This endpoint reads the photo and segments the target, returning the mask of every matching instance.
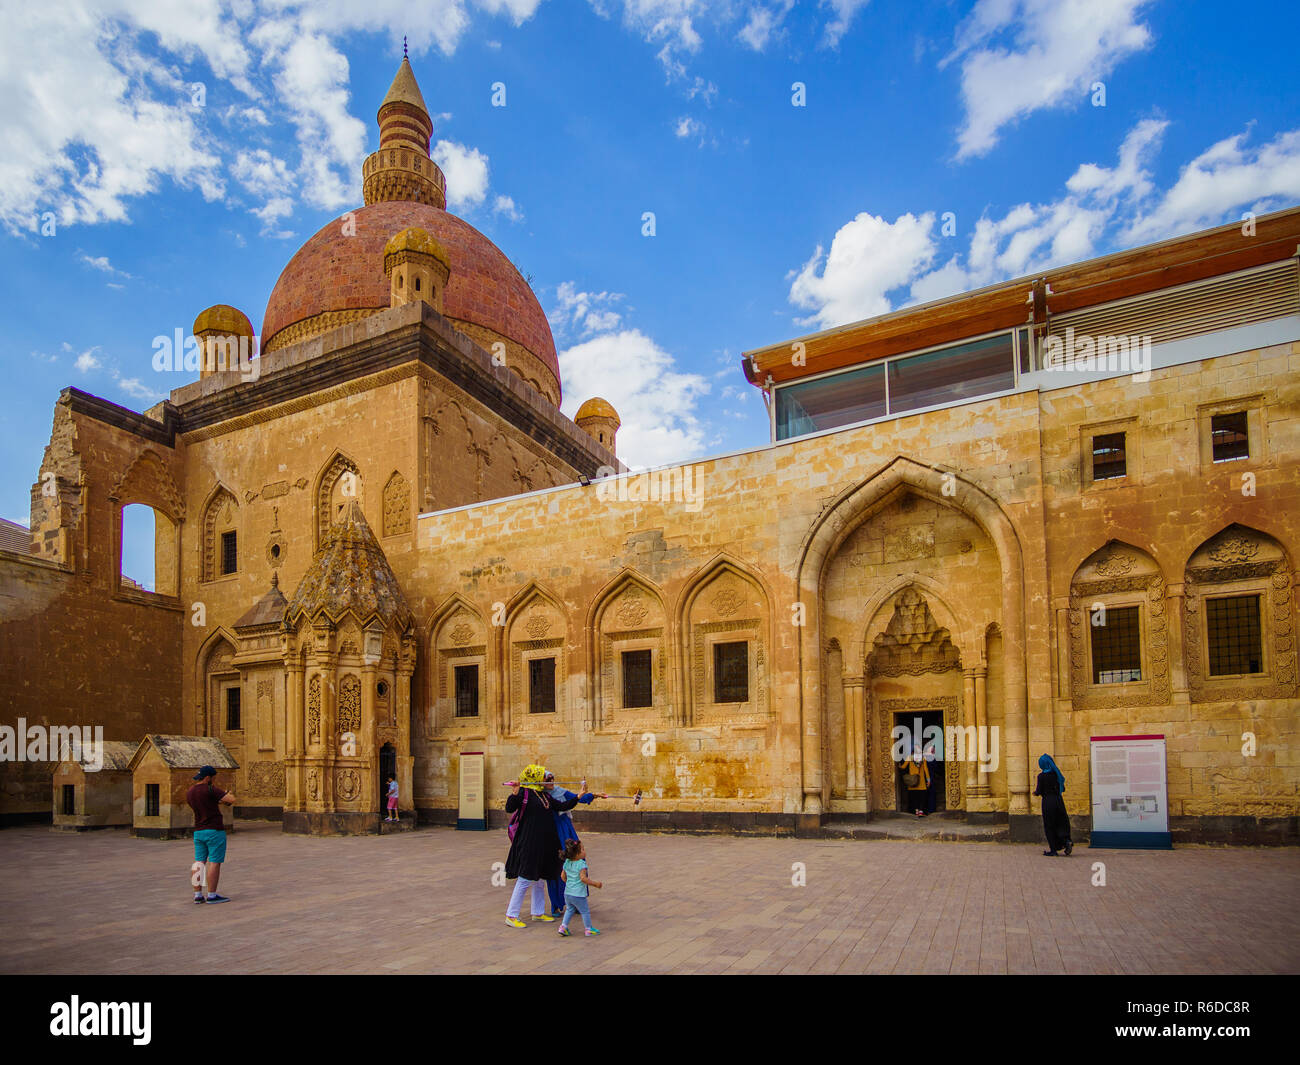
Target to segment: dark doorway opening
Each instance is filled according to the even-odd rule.
[[[921,747],[923,755],[929,753],[930,757],[926,760],[930,778],[929,800],[931,813],[947,810],[945,760],[942,711],[937,711],[901,712],[894,715],[894,728],[906,728],[909,739],[908,747]],[[900,761],[895,763],[896,810],[911,814],[916,807],[916,800],[906,787]],[[910,756],[910,750],[906,750],[904,760]],[[892,736],[899,737],[899,733],[895,731]]]
[[[387,793],[389,776],[396,779],[397,773],[397,758],[396,751],[391,743],[385,743],[379,752],[379,763],[380,809],[387,817]]]

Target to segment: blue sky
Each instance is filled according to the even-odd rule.
[[[983,0],[962,2],[709,0],[431,0],[421,3],[79,2],[29,6],[6,0],[0,83],[0,237],[7,387],[0,395],[0,515],[25,522],[58,390],[69,384],[141,410],[186,379],[152,371],[152,338],[190,327],[197,312],[218,301],[243,308],[258,329],[277,274],[306,237],[360,200],[360,161],[379,139],[374,116],[408,39],[456,212],[487,233],[532,280],[560,348],[567,414],[592,393],[607,396],[624,416],[620,452],[638,466],[763,444],[769,435],[761,396],[742,379],[740,352],[919,301],[1300,202],[1300,115],[1294,81],[1297,5],[1121,0]],[[504,83],[506,107],[492,106],[493,84]],[[655,213],[655,236],[642,235],[644,212]],[[804,84],[806,106],[793,106],[795,82]],[[944,212],[955,214],[956,234],[942,232]]]

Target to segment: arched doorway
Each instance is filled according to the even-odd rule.
[[[881,754],[872,800],[873,809],[911,812],[919,805],[931,812],[964,808],[959,765],[945,748],[945,729],[960,724],[962,685],[962,658],[949,627],[939,623],[929,602],[916,586],[911,583],[882,605],[869,627],[864,675],[865,696],[872,710],[872,726],[879,738],[877,749]],[[923,802],[905,786],[902,762],[919,749],[929,766],[930,786]]]

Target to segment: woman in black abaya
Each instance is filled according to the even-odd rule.
[[[1063,775],[1050,756],[1044,753],[1039,760],[1040,771],[1034,793],[1042,798],[1042,817],[1049,850],[1043,852],[1045,856],[1057,856],[1059,849],[1067,856],[1072,852],[1071,830],[1069,818],[1063,799],[1064,783]]]
[[[525,894],[532,888],[531,914],[534,921],[555,921],[554,917],[546,912],[547,880],[559,878],[561,868],[560,845],[553,812],[570,809],[578,802],[578,795],[562,801],[544,789],[544,767],[531,765],[526,767],[506,803],[505,810],[513,816],[514,833],[505,865],[506,878],[517,879],[506,914],[507,923],[516,928],[527,927],[519,916]]]

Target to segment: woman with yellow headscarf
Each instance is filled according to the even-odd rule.
[[[532,888],[531,913],[533,921],[551,922],[556,919],[546,911],[546,881],[559,878],[561,866],[559,838],[555,826],[553,812],[571,809],[578,801],[577,795],[561,801],[544,788],[545,768],[534,764],[526,767],[506,801],[505,811],[511,815],[510,824],[511,843],[505,866],[506,878],[517,879],[506,914],[507,923],[514,928],[527,927],[520,917],[523,898]]]

